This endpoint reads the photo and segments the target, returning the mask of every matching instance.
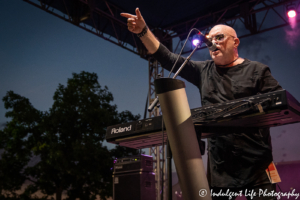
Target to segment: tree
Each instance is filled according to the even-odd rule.
[[[0,131],[0,148],[5,149],[5,151],[1,153],[0,168],[0,187],[1,191],[10,191],[10,196],[15,198],[16,194],[15,191],[20,189],[22,185],[26,179],[26,175],[23,174],[24,170],[24,166],[30,161],[33,138],[38,140],[40,137],[39,125],[41,121],[42,117],[42,113],[33,108],[28,99],[9,91],[3,99],[5,104],[5,108],[12,108],[12,110],[7,112],[5,116],[11,118],[11,122],[7,123],[5,129],[2,131]]]
[[[57,200],[61,199],[62,191],[67,190],[69,199],[95,199],[97,194],[103,199],[112,195],[112,173],[111,168],[113,164],[113,160],[115,156],[125,156],[135,154],[139,154],[137,150],[118,147],[110,151],[101,143],[105,140],[106,127],[111,125],[118,124],[139,119],[140,115],[133,115],[130,111],[117,112],[117,105],[110,105],[113,100],[113,95],[109,92],[107,87],[102,88],[97,80],[98,76],[94,73],[82,72],[79,74],[74,73],[72,78],[68,80],[66,87],[60,84],[53,97],[54,101],[53,105],[48,112],[41,112],[35,109],[26,98],[9,91],[3,99],[6,109],[11,109],[5,114],[12,119],[0,134],[1,140],[0,147],[5,149],[0,162],[0,178],[8,172],[14,177],[11,181],[7,176],[4,181],[0,181],[1,189],[12,191],[18,190],[25,180],[30,180],[32,184],[27,188],[23,195],[28,196],[39,190],[42,191],[45,196],[55,194]],[[34,156],[38,156],[41,160],[33,166],[28,165],[29,160]],[[14,168],[9,169],[8,165],[13,164]]]

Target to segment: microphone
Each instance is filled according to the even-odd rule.
[[[217,49],[216,44],[215,43],[208,40],[204,34],[203,34],[199,31],[200,36],[198,37],[200,37],[200,41],[204,42],[208,48],[209,50],[213,51]]]
[[[189,38],[191,31],[196,30],[198,31],[200,36],[199,37],[200,41],[205,43],[209,50],[213,51],[217,49],[217,48],[215,43],[208,40],[205,35],[201,33],[198,29],[194,28],[193,28],[188,35]],[[186,64],[190,59],[193,54],[196,50],[196,49],[200,47],[199,44],[198,44],[192,52],[187,58],[184,62],[180,67],[173,77],[173,79],[175,79]],[[151,112],[159,101],[158,96],[157,96],[153,102],[148,108],[148,111]],[[177,59],[172,68],[169,75],[170,78],[171,72],[172,72],[174,67],[178,60],[179,59]],[[182,48],[182,49],[179,55],[181,55],[181,53],[187,41],[187,38],[186,41]]]

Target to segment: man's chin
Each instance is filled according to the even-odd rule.
[[[216,63],[220,63],[222,60],[222,55],[218,54],[219,55],[211,55],[212,60]]]

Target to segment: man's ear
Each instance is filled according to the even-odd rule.
[[[234,47],[237,48],[239,46],[240,42],[239,38],[234,38]]]

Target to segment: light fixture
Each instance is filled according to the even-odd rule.
[[[286,6],[287,15],[289,18],[293,18],[296,17],[297,13],[296,10],[296,6],[294,4],[290,4]]]
[[[199,34],[195,34],[192,39],[192,43],[194,46],[198,46],[200,43],[200,32]]]

